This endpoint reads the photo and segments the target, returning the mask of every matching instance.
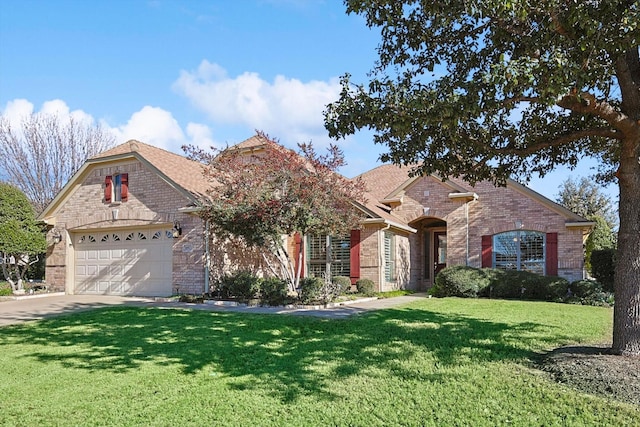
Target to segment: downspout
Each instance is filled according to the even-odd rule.
[[[465,206],[466,234],[466,244],[465,265],[469,267],[469,210],[468,206],[470,201],[466,201],[468,202],[465,202]]]
[[[205,223],[205,266],[204,289],[205,294],[210,292],[210,266],[211,262],[210,249],[210,221],[208,218]]]

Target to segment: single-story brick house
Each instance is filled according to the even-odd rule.
[[[530,270],[541,274],[562,276],[574,281],[583,277],[583,243],[593,224],[513,180],[502,189],[485,182],[473,187],[459,180],[442,180],[434,176],[409,177],[407,167],[383,165],[361,175],[368,188],[367,203],[359,205],[364,215],[360,229],[352,231],[349,236],[290,236],[288,245],[293,256],[303,250],[303,272],[307,275],[327,274],[350,276],[353,282],[360,278],[372,279],[379,290],[406,289],[425,290],[432,284],[435,274],[446,265],[492,266]],[[208,260],[215,260],[218,247],[206,244],[206,224],[197,216],[210,186],[203,176],[203,166],[182,156],[136,141],[129,141],[88,160],[39,217],[49,226],[46,279],[51,288],[74,294],[102,294],[160,296],[182,293],[201,293],[209,289]],[[258,135],[236,146],[242,149],[256,151],[264,144]]]

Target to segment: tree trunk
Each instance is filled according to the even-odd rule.
[[[615,296],[613,342],[612,352],[622,355],[640,356],[640,129],[631,136],[623,139],[618,177],[620,190],[619,206],[620,224],[618,239],[617,259],[614,283]]]

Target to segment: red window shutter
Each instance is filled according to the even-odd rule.
[[[350,237],[350,277],[353,285],[360,277],[360,230],[351,230]]]
[[[492,235],[483,235],[482,238],[482,268],[492,268]]]
[[[305,263],[304,254],[304,247],[303,243],[304,241],[300,233],[295,232],[294,237],[294,241],[295,245],[294,252],[294,257],[296,273],[300,267],[300,277],[305,277],[304,267]]]
[[[110,203],[112,199],[112,176],[106,176],[105,181],[104,197],[106,203]]]
[[[558,276],[558,233],[547,233],[546,236],[546,276]]]
[[[121,200],[122,202],[126,202],[128,197],[128,173],[124,173],[120,175],[121,177]]]

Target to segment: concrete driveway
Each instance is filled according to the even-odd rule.
[[[45,296],[29,297],[17,300],[8,300],[0,302],[0,326],[20,323],[33,320],[39,320],[48,317],[80,311],[110,306],[136,303],[137,304],[151,301],[146,299],[111,296],[69,295],[54,295],[52,296]]]
[[[15,324],[74,312],[83,311],[111,306],[128,305],[168,308],[196,309],[222,311],[241,312],[260,314],[281,314],[302,315],[326,318],[345,318],[359,313],[404,305],[413,301],[426,298],[426,294],[416,294],[405,296],[369,301],[357,302],[347,305],[318,309],[252,306],[221,306],[210,304],[191,304],[175,302],[161,302],[146,298],[96,295],[59,295],[32,297],[16,300],[0,301],[0,326]]]

